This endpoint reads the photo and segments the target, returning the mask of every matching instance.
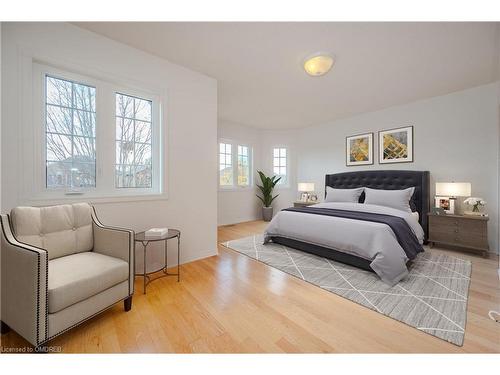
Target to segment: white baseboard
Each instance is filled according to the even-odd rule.
[[[247,217],[239,218],[227,221],[218,222],[218,226],[222,226],[239,224],[241,223],[259,220],[262,220],[262,216],[251,216]]]
[[[213,256],[219,255],[218,254],[217,248],[215,251],[212,251],[204,253],[192,258],[186,259],[185,259],[181,262],[181,266],[182,265],[196,261]],[[169,268],[177,266],[177,262],[173,262],[168,264]]]

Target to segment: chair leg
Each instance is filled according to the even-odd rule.
[[[124,310],[127,312],[131,310],[132,306],[132,296],[130,296],[124,300]]]
[[[0,332],[1,334],[5,334],[9,332],[10,331],[10,327],[7,324],[0,320]]]

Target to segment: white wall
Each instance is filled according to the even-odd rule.
[[[434,196],[435,181],[461,181],[472,182],[472,195],[483,197],[488,202],[487,209],[490,216],[489,227],[489,240],[491,251],[498,251],[498,186],[499,140],[498,84],[491,84],[443,96],[423,100],[402,106],[394,107],[300,130],[298,134],[298,150],[297,179],[315,182],[319,193],[323,192],[325,174],[332,173],[372,169],[396,169],[429,170],[431,174],[431,195]],[[414,163],[407,163],[378,165],[378,130],[414,125]],[[375,162],[373,166],[345,167],[345,136],[374,131],[375,135]]]
[[[89,32],[69,24],[59,23],[4,23],[2,37],[2,121],[4,125],[2,136],[2,189],[3,211],[25,203],[18,193],[20,189],[18,172],[23,170],[23,161],[18,152],[24,145],[20,128],[34,126],[30,118],[31,107],[25,105],[25,89],[21,89],[20,67],[25,63],[26,55],[41,59],[48,58],[52,61],[59,61],[63,69],[76,69],[85,73],[96,72],[102,76],[110,75],[155,88],[166,94],[165,139],[165,163],[167,171],[168,199],[119,203],[100,203],[95,206],[103,223],[132,228],[137,231],[152,227],[165,226],[179,228],[182,232],[182,263],[216,254],[217,198],[216,172],[217,158],[216,152],[217,132],[217,85],[215,80],[148,54]]]

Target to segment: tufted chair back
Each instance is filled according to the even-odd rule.
[[[47,250],[49,259],[53,259],[80,252],[89,251],[93,249],[93,239],[91,209],[90,205],[86,203],[79,203],[75,204],[70,204],[45,207],[16,207],[11,212],[11,216],[14,234],[18,241]]]

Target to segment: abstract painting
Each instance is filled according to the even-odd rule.
[[[379,133],[379,163],[382,164],[394,163],[413,162],[413,126],[406,127],[381,131]]]
[[[346,165],[349,166],[364,165],[368,165],[373,164],[373,133],[368,133],[346,137]]]

